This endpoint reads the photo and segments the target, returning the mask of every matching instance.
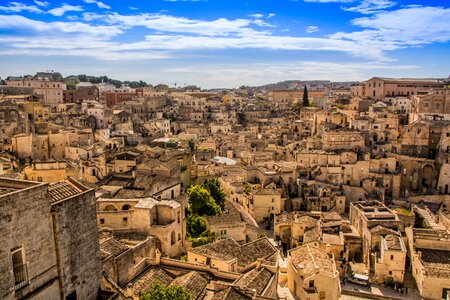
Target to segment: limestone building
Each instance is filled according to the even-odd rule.
[[[100,263],[97,227],[95,221],[95,206],[94,193],[92,189],[88,189],[72,179],[50,184],[0,178],[0,206],[2,218],[0,218],[0,281],[0,298],[5,299],[30,298],[37,299],[97,299],[100,287]]]
[[[326,253],[325,251],[313,246],[305,245],[288,251],[288,286],[293,296],[299,299],[311,299],[309,300],[327,299],[336,300],[340,298],[341,289],[338,272],[332,255]]]

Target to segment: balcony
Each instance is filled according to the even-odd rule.
[[[14,284],[15,290],[19,290],[20,289],[28,284],[27,272],[27,268],[26,264],[19,264],[14,266],[13,265],[14,280]]]

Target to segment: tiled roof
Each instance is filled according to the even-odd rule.
[[[212,300],[248,300],[253,299],[253,297],[246,295],[234,287],[227,287],[227,288],[219,292],[214,294]]]
[[[11,188],[6,188],[0,187],[0,195],[3,195],[11,193],[17,191],[17,189]]]
[[[238,253],[238,264],[241,266],[245,266],[254,262],[260,259],[267,258],[273,255],[277,252],[276,248],[273,245],[267,238],[263,238],[250,242],[241,246],[240,253]]]
[[[257,295],[261,295],[264,290],[267,286],[269,282],[273,275],[268,269],[263,267],[261,268],[256,268],[244,274],[235,284],[239,287],[245,289],[252,290],[256,290]]]
[[[67,180],[66,180],[58,182],[52,183],[49,184],[48,191],[50,198],[50,202],[52,203],[60,201],[76,195],[84,191],[77,187],[69,181]]]
[[[198,272],[194,271],[185,274],[174,279],[170,285],[171,286],[181,286],[191,294],[193,300],[194,299],[198,299],[200,295],[204,290],[209,281],[208,279],[203,276]]]
[[[259,259],[266,259],[274,255],[278,251],[267,238],[263,238],[241,245],[239,245],[234,239],[228,238],[230,239],[223,239],[213,243],[193,248],[190,251],[194,253],[218,259],[224,261],[230,261],[236,258],[240,268],[247,266],[252,263],[257,261]]]
[[[139,294],[144,291],[149,290],[153,284],[158,283],[164,286],[168,286],[173,280],[172,275],[168,272],[160,268],[154,268],[149,270],[142,275],[138,280],[133,283],[133,290],[135,294]]]
[[[223,225],[230,224],[234,225],[240,222],[245,222],[249,225],[257,226],[254,220],[249,216],[245,212],[238,203],[226,200],[224,204],[225,206],[225,211],[221,215],[213,216],[207,216],[205,217],[209,225]]]
[[[321,232],[319,227],[317,226],[314,227],[304,232],[304,243],[319,241],[321,236]]]
[[[256,195],[280,195],[280,192],[275,189],[267,188],[262,188],[258,190],[255,190],[253,193]]]
[[[303,269],[303,274],[304,278],[309,277],[319,272],[330,276],[334,276],[335,269],[332,260],[325,251],[319,248],[307,245],[304,245],[289,251],[289,261],[298,268]]]
[[[389,250],[403,250],[402,245],[400,239],[400,237],[395,235],[390,234],[385,237],[386,244]]]
[[[422,253],[421,260],[425,268],[427,276],[441,278],[446,278],[450,279],[450,250],[440,250],[428,249],[416,248],[416,251],[420,251]]]
[[[112,255],[115,257],[129,249],[129,248],[120,242],[120,241],[113,237],[110,238],[100,243],[100,248],[101,258],[102,260]]]
[[[197,247],[188,250],[194,253],[210,257],[219,259],[223,261],[229,261],[235,258],[237,253],[239,252],[239,245],[234,239],[228,238],[230,239],[222,239],[216,242]]]

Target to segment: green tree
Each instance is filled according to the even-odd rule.
[[[187,218],[186,219],[186,224],[188,236],[194,237],[198,237],[199,236],[205,231],[206,231],[206,223],[205,219],[201,216],[200,216],[193,214],[188,214]]]
[[[217,205],[219,205],[223,210],[226,196],[221,187],[221,185],[217,178],[213,178],[211,179],[207,179],[203,182],[202,186],[206,189],[207,189]]]
[[[188,195],[188,201],[193,214],[202,215],[219,215],[221,212],[220,206],[217,205],[207,189],[199,185],[191,186],[187,191]]]
[[[306,85],[304,87],[303,97],[303,101],[302,102],[303,107],[308,107],[309,105],[308,91]]]
[[[196,146],[195,141],[193,139],[189,139],[188,142],[189,147],[193,153],[194,149],[195,151]]]
[[[166,287],[158,283],[154,283],[148,292],[147,290],[140,295],[140,300],[188,300],[192,299],[191,294],[181,286],[170,286]]]

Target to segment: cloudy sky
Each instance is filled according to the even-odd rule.
[[[410,77],[448,77],[450,73],[450,0],[259,0],[113,0],[15,1],[1,0],[0,5],[0,76],[32,74],[38,71],[51,70],[59,71],[65,76],[73,74],[105,75],[122,80],[145,80],[151,83],[182,84],[196,84],[206,88],[217,87],[235,87],[241,85],[256,85],[292,79],[363,80],[373,76]]]

